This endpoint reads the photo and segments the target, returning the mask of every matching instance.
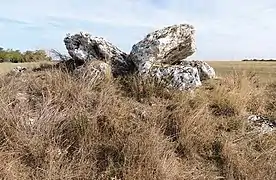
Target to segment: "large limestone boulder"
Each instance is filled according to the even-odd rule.
[[[142,40],[133,46],[129,57],[134,63],[139,70],[140,71],[145,71],[149,70],[152,65],[157,63],[170,64],[178,64],[181,60],[185,59],[190,56],[196,51],[195,40],[195,30],[193,26],[188,24],[182,24],[178,25],[175,25],[163,28],[164,29],[157,30],[149,34]]]
[[[209,79],[215,78],[216,76],[215,70],[208,64],[206,62],[198,60],[185,60],[181,61],[180,65],[185,66],[189,66],[197,68],[200,78],[201,82],[202,81]]]
[[[134,64],[127,59],[127,54],[103,38],[99,37],[93,37],[88,34],[79,33],[81,34],[69,35],[64,38],[64,42],[69,54],[74,60],[84,64],[91,61],[96,60],[94,59],[100,60],[110,65],[114,76],[122,75],[131,72],[134,68]]]
[[[150,76],[155,78],[160,82],[164,83],[166,85],[171,88],[174,88],[180,90],[191,90],[202,85],[197,68],[195,67],[188,66],[174,65],[153,65],[151,69],[148,73],[147,75],[151,75]]]
[[[193,26],[188,24],[181,24],[167,27],[153,32],[149,34],[142,40],[133,46],[129,55],[128,55],[115,46],[101,37],[93,37],[88,34],[82,34],[68,35],[64,40],[67,49],[69,54],[72,58],[66,65],[68,64],[74,69],[75,73],[84,76],[90,75],[88,77],[100,76],[105,77],[109,69],[115,77],[131,73],[137,71],[142,76],[150,76],[166,84],[170,87],[182,90],[186,90],[193,89],[202,85],[201,81],[215,77],[215,70],[205,62],[201,61],[187,61],[186,58],[190,56],[196,51],[195,40],[195,30]],[[92,63],[96,61],[98,63]]]

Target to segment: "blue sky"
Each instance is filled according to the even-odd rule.
[[[33,0],[1,0],[0,23],[0,46],[6,48],[13,48],[22,50],[42,48],[47,49],[55,48],[65,53],[63,38],[68,33],[72,34],[81,31],[90,33],[94,36],[103,36],[114,44],[120,47],[124,51],[129,52],[133,44],[139,41],[149,32],[164,26],[181,23],[189,23],[194,25],[196,29],[196,36],[197,52],[190,58],[208,60],[235,60],[245,58],[276,58],[276,0],[89,0],[49,0],[45,1]]]

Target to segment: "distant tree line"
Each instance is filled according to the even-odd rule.
[[[241,61],[276,61],[276,59],[244,59]]]
[[[0,63],[5,62],[19,63],[28,62],[33,62],[48,61],[52,61],[52,58],[46,55],[48,54],[43,50],[28,51],[22,52],[18,50],[9,49],[5,49],[1,47],[0,48]]]

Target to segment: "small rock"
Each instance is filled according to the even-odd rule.
[[[18,73],[23,72],[27,70],[25,67],[18,66],[12,69],[12,71],[16,73]]]
[[[257,115],[251,115],[248,117],[248,121],[251,126],[256,129],[260,131],[264,134],[267,133],[274,131],[276,128],[276,121],[268,118],[268,117],[261,116]]]

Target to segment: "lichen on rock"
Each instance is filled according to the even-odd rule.
[[[174,65],[167,66],[169,65],[158,66],[154,65],[151,69],[149,73],[150,77],[154,77],[159,81],[165,83],[168,87],[180,89],[178,90],[189,90],[201,86],[201,83],[197,68],[192,67],[188,66]]]
[[[168,87],[172,87],[181,90],[193,89],[201,85],[201,81],[215,77],[215,70],[205,62],[201,61],[187,61],[186,58],[192,55],[196,51],[195,40],[195,29],[192,25],[186,24],[179,24],[165,27],[148,34],[145,38],[140,41],[133,46],[130,54],[127,54],[106,40],[100,37],[92,37],[91,35],[81,33],[73,35],[68,35],[63,39],[69,54],[72,58],[73,66],[77,74],[82,74],[78,73],[84,70],[83,74],[90,73],[90,75],[102,72],[102,70],[98,68],[94,68],[95,64],[90,63],[94,61],[101,61],[103,66],[110,68],[113,77],[123,76],[137,71],[140,76],[149,76],[153,77],[159,81],[166,83]]]
[[[130,55],[131,59],[141,72],[144,68],[149,68],[149,66],[157,63],[170,64],[177,64],[183,59],[185,59],[190,56],[196,51],[195,40],[195,29],[192,25],[186,24],[182,24],[176,25],[166,27],[162,29],[157,30],[149,34],[142,40],[133,46]]]
[[[197,68],[200,78],[201,82],[202,81],[209,79],[215,78],[216,76],[215,70],[208,64],[206,62],[198,60],[185,60],[181,61],[180,65],[185,66],[189,66]]]
[[[69,54],[74,60],[79,62],[86,63],[95,60],[99,60],[104,62],[110,65],[114,76],[117,76],[126,74],[133,70],[134,66],[133,62],[127,60],[127,54],[103,38],[101,37],[93,37],[88,34],[79,33],[74,35],[68,35],[64,38],[64,42]]]

